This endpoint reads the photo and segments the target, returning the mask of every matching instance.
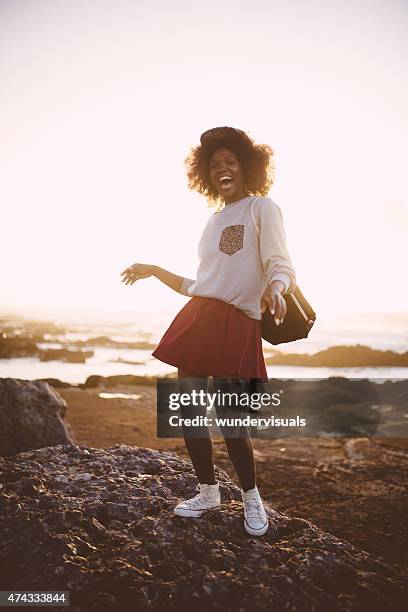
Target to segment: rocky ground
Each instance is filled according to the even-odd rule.
[[[408,566],[408,440],[395,438],[356,439],[334,438],[295,438],[275,439],[253,439],[259,487],[264,497],[279,511],[311,521],[320,527],[369,551],[384,556],[387,561]],[[159,439],[156,435],[156,392],[153,385],[128,387],[118,387],[102,389],[57,389],[69,405],[67,419],[75,433],[77,442],[96,447],[112,446],[118,442],[155,449],[171,450],[188,459],[183,439]],[[214,439],[214,462],[227,472],[235,482],[236,478],[222,438]],[[140,399],[103,399],[98,395],[102,392],[139,394]]]
[[[224,505],[198,520],[175,517],[172,510],[178,500],[193,494],[196,483],[189,464],[173,453],[119,445],[104,450],[72,445],[62,445],[27,452],[0,461],[1,481],[0,497],[1,565],[0,588],[70,590],[71,604],[84,609],[111,608],[123,610],[240,610],[272,610],[315,611],[342,610],[402,611],[406,603],[406,572],[320,529],[307,520],[287,516],[267,505],[270,529],[262,538],[250,538],[243,530],[239,491],[223,470],[217,469]]]
[[[242,506],[233,470],[222,438],[214,438],[214,455],[224,503],[222,508],[196,521],[174,517],[172,510],[180,499],[194,494],[197,482],[182,439],[159,439],[156,434],[156,390],[151,381],[140,380],[130,386],[99,380],[80,389],[62,385],[47,395],[45,383],[19,383],[2,380],[0,399],[3,422],[10,430],[0,441],[8,450],[19,418],[27,426],[34,421],[40,437],[21,432],[15,452],[0,460],[0,588],[70,589],[73,604],[84,609],[102,608],[154,610],[219,609],[240,611],[261,609],[327,612],[333,610],[406,610],[407,592],[403,590],[408,574],[408,444],[404,438],[305,438],[253,439],[260,490],[268,508],[271,529],[260,539],[249,538],[242,527]],[[24,440],[47,448],[18,453]],[[65,439],[52,443],[53,435],[61,436],[61,422]]]

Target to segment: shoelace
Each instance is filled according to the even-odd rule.
[[[262,503],[260,500],[253,499],[246,501],[245,506],[246,514],[248,518],[258,518],[261,520],[265,520],[265,515]]]
[[[203,496],[197,495],[195,497],[188,502],[187,503],[192,506],[196,506],[203,502],[207,500],[203,499]]]
[[[196,490],[199,491],[198,495],[195,497],[202,496],[200,497],[206,499],[210,499],[213,497],[213,493],[208,489],[201,491],[200,490],[199,485],[197,485]]]
[[[203,501],[205,502],[214,498],[212,496],[207,490],[206,494],[205,492],[200,492],[189,501],[189,505],[196,505],[202,502]],[[200,491],[199,486],[197,486],[196,490]]]

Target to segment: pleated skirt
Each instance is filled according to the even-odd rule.
[[[175,317],[152,354],[156,358],[163,362],[174,366],[188,374],[199,376],[234,377],[257,379],[267,383],[267,372],[262,350],[261,331],[260,321],[249,317],[241,310],[227,303],[217,299],[193,296]]]

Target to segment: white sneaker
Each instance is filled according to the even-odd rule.
[[[257,486],[245,492],[241,488],[241,493],[244,505],[244,529],[251,535],[264,535],[268,529],[268,520]]]
[[[207,511],[219,507],[221,503],[219,487],[219,483],[218,481],[215,485],[205,484],[198,484],[196,489],[200,492],[196,496],[188,500],[186,500],[178,504],[174,509],[174,514],[185,517],[199,517]]]

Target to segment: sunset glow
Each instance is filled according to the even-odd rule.
[[[270,194],[283,210],[288,242],[301,287],[320,312],[405,312],[408,305],[408,287],[401,279],[405,268],[408,212],[405,160],[408,135],[407,44],[407,8],[403,2],[356,2],[345,4],[319,1],[284,4],[256,0],[251,4],[207,1],[193,11],[188,3],[91,2],[5,2],[0,5],[0,67],[2,75],[0,130],[2,233],[0,245],[2,308],[85,310],[175,310],[186,301],[152,278],[127,288],[120,283],[120,271],[135,261],[156,264],[193,279],[197,264],[197,242],[210,211],[204,198],[187,190],[183,161],[203,130],[216,125],[232,125],[245,130],[257,141],[270,143],[276,152],[277,181]]]

